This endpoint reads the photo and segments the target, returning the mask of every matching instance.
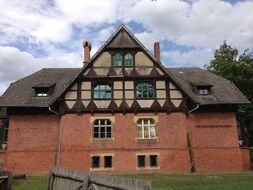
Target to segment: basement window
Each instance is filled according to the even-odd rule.
[[[104,168],[112,168],[112,156],[104,156]]]
[[[100,157],[98,156],[93,156],[92,159],[92,168],[99,168],[100,166]]]
[[[138,167],[140,168],[144,168],[146,166],[145,163],[145,157],[147,156],[143,155],[138,155]]]
[[[150,155],[150,167],[157,167],[158,166],[157,159],[157,155]]]

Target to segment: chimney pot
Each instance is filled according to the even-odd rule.
[[[90,59],[91,44],[90,42],[86,41],[83,42],[84,54],[84,59],[83,63],[85,64],[89,63]]]
[[[155,42],[154,45],[154,56],[157,62],[160,62],[160,43],[159,42]]]

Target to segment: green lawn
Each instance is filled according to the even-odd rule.
[[[132,175],[126,177],[131,177],[143,179],[152,181],[153,190],[253,190],[253,172],[246,172],[244,173],[239,173],[217,174],[152,174]],[[31,176],[26,178],[28,180],[14,180],[13,190],[46,190],[47,184],[47,177],[43,176]]]

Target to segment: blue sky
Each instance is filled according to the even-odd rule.
[[[174,67],[202,67],[212,59],[213,53],[224,40],[241,51],[247,48],[253,51],[253,0],[158,0],[154,1],[148,0],[129,0],[125,1],[117,0],[38,0],[34,1],[26,0],[21,1],[11,0],[1,0],[0,5],[2,9],[0,13],[0,95],[4,92],[11,82],[30,74],[44,67],[81,67],[83,56],[82,44],[83,40],[89,40],[92,45],[92,54],[94,54],[99,48],[123,22],[149,50],[153,54],[153,43],[158,40],[161,44],[161,57],[163,65]]]

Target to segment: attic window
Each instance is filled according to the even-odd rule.
[[[118,53],[116,53],[113,57],[113,65],[114,67],[118,67],[122,66],[123,61],[122,56]]]
[[[50,95],[55,85],[55,83],[40,83],[42,84],[38,84],[34,86],[33,85],[33,89],[35,90],[35,96],[38,97],[46,97]]]
[[[203,85],[200,84],[198,85],[197,86],[197,90],[199,95],[210,95],[211,93],[211,89],[212,85],[208,84],[201,84]]]

